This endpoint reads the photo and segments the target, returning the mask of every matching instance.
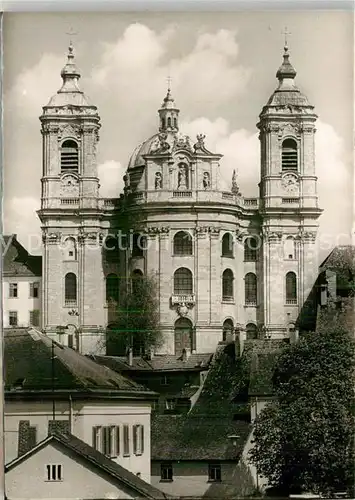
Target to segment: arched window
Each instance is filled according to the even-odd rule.
[[[191,235],[187,232],[183,231],[180,231],[175,234],[174,239],[173,245],[174,247],[174,255],[177,256],[181,256],[192,255],[192,239]]]
[[[168,117],[167,119],[167,123],[168,127],[171,127],[171,117]]]
[[[143,257],[143,252],[145,248],[146,250],[146,239],[144,235],[143,234],[135,233],[134,235],[133,233],[132,250],[132,257]]]
[[[70,171],[78,171],[79,161],[78,149],[78,145],[75,141],[71,140],[66,140],[62,143],[61,150],[61,172]]]
[[[118,302],[119,292],[119,279],[117,275],[113,273],[110,273],[106,278],[106,301],[109,302],[111,301]]]
[[[113,236],[108,235],[104,240],[103,243],[103,248],[104,252],[105,260],[108,263],[117,263],[119,260],[119,256],[118,239]]]
[[[186,318],[179,318],[175,323],[174,327],[175,355],[181,355],[184,349],[192,351],[192,324],[190,320]]]
[[[256,305],[257,303],[257,279],[255,274],[253,273],[247,273],[245,277],[245,304],[250,305]]]
[[[225,301],[233,301],[234,297],[233,283],[234,279],[233,273],[230,269],[226,269],[223,273],[222,278],[222,300]]]
[[[67,273],[65,276],[65,304],[68,305],[76,305],[77,301],[77,279],[75,274],[73,273]]]
[[[256,325],[252,323],[248,323],[246,326],[246,339],[248,340],[252,340],[257,339],[257,327]]]
[[[295,242],[293,237],[291,236],[289,236],[285,239],[284,244],[284,258],[287,259],[295,259],[296,255],[295,250]]]
[[[70,237],[65,240],[64,245],[64,260],[77,260],[77,248],[75,239],[72,237]]]
[[[133,294],[138,293],[140,285],[142,284],[143,272],[139,269],[137,269],[133,271],[131,276],[132,280],[132,292],[135,293]]]
[[[286,304],[297,304],[297,281],[296,274],[293,272],[288,272],[286,275]]]
[[[290,138],[288,138],[283,141],[282,146],[282,172],[289,171],[298,171],[298,161],[297,144],[295,140]]]
[[[257,254],[258,242],[256,238],[254,237],[247,237],[244,243],[244,261],[256,261],[257,259]]]
[[[165,129],[165,120],[164,116],[161,120],[161,125],[162,129]]]
[[[174,128],[177,128],[177,118],[174,118]]]
[[[224,321],[223,326],[223,341],[227,341],[228,339],[232,339],[232,337],[234,329],[233,321],[230,319],[228,319]]]
[[[231,234],[230,233],[226,233],[223,235],[222,242],[222,257],[233,257],[233,238]]]
[[[189,269],[185,268],[180,268],[175,271],[174,276],[174,293],[180,295],[190,294],[193,293],[193,278],[192,273]]]

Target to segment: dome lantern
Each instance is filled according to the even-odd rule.
[[[166,96],[164,99],[160,109],[158,110],[160,121],[160,126],[159,128],[160,132],[173,132],[173,133],[178,131],[178,121],[179,109],[176,107],[174,99],[171,94],[171,90],[169,85]]]

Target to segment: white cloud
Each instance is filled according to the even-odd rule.
[[[331,125],[318,120],[315,142],[316,173],[318,177],[318,184],[319,205],[324,211],[320,219],[320,246],[323,242],[320,255],[325,256],[332,247],[337,244],[345,244],[350,242],[350,235],[351,215],[353,211],[353,203],[351,165],[345,151],[343,140]],[[198,132],[206,134],[205,144],[208,150],[225,155],[221,161],[221,176],[223,180],[222,187],[230,189],[233,170],[236,169],[239,186],[243,195],[247,197],[258,196],[258,184],[260,176],[260,146],[257,133],[253,134],[243,129],[231,130],[228,122],[221,117],[213,121],[206,118],[200,118],[182,124],[183,132],[194,138]]]
[[[106,198],[118,198],[120,193],[122,193],[124,185],[123,178],[125,170],[119,162],[112,160],[110,160],[98,166],[98,176],[100,180],[100,196]]]
[[[208,107],[212,110],[228,100],[241,94],[245,89],[250,77],[251,70],[238,65],[239,48],[236,38],[236,31],[220,30],[214,33],[204,33],[197,36],[194,47],[189,52],[168,60],[167,56],[169,44],[176,44],[178,35],[177,31],[172,26],[158,33],[139,23],[130,25],[115,43],[103,45],[103,53],[100,62],[92,70],[91,81],[87,81],[93,93],[105,91],[105,95],[109,96],[111,107],[124,116],[129,114],[131,121],[137,113],[140,117],[141,123],[145,123],[143,114],[148,113],[147,118],[152,122],[151,106],[157,109],[166,91],[166,77],[171,74],[173,94],[178,96],[178,104],[184,111],[193,114]],[[135,121],[135,126],[140,125]]]
[[[17,238],[30,253],[37,254],[41,254],[41,238],[40,221],[35,211],[40,208],[40,201],[33,197],[14,197],[5,205],[4,230],[5,234],[17,234]]]
[[[15,84],[8,93],[4,95],[5,109],[10,113],[16,112],[16,107],[21,113],[21,119],[27,118],[38,121],[38,117],[41,113],[42,107],[47,104],[50,98],[61,86],[62,81],[60,77],[60,72],[65,63],[65,57],[46,53],[41,56],[38,63],[19,74]]]

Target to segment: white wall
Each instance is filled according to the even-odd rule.
[[[151,410],[150,403],[144,402],[130,403],[123,401],[113,401],[109,402],[89,401],[78,402],[74,401],[73,406],[72,433],[85,442],[92,446],[93,426],[121,425],[128,424],[130,428],[130,456],[122,457],[123,445],[123,432],[121,428],[121,450],[120,455],[115,461],[135,474],[140,472],[143,481],[150,482],[150,414]],[[30,402],[6,402],[5,407],[5,464],[17,457],[18,451],[18,429],[20,420],[29,420],[31,426],[37,426],[37,443],[48,436],[48,422],[53,419],[52,408],[52,401],[40,402],[28,401]],[[133,455],[133,440],[132,427],[136,424],[144,425],[144,451],[142,455]],[[55,406],[55,420],[69,420],[69,402],[57,402]]]
[[[209,488],[214,484],[223,484],[221,483],[213,483],[208,481],[208,461],[177,461],[173,462],[173,481],[169,482],[161,482],[161,471],[160,466],[161,462],[157,461],[152,461],[152,477],[151,484],[165,493],[176,496],[203,496]],[[222,482],[225,481],[229,482],[231,476],[237,465],[237,462],[221,463],[221,472]]]
[[[5,328],[9,326],[9,311],[17,311],[18,317],[18,327],[26,327],[30,325],[30,311],[35,310],[39,310],[39,325],[41,325],[41,277],[3,277],[3,324]],[[30,283],[34,282],[39,282],[39,298],[30,298]],[[18,283],[18,294],[17,298],[10,298],[9,293],[9,283]]]
[[[110,478],[96,468],[90,465],[56,443],[52,442],[28,458],[6,473],[5,478],[5,487],[7,498],[12,499],[81,499],[114,498],[121,499],[134,498],[134,492]],[[47,481],[46,464],[62,464],[63,481]]]

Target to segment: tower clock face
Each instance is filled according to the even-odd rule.
[[[298,178],[293,174],[286,174],[282,179],[282,185],[285,191],[290,194],[297,194],[299,186],[298,185]]]
[[[62,178],[62,187],[61,185],[63,195],[72,196],[77,196],[78,194],[78,179],[74,176],[70,175],[66,175],[66,176]]]

